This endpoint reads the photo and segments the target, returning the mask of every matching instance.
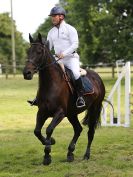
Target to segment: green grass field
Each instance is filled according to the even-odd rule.
[[[132,123],[130,128],[119,127],[101,127],[96,130],[95,137],[92,146],[91,157],[89,161],[83,161],[82,158],[84,154],[86,148],[87,142],[87,127],[85,127],[80,137],[76,147],[75,154],[75,161],[71,163],[67,163],[66,160],[67,147],[73,135],[73,131],[71,125],[68,123],[66,118],[59,124],[55,130],[53,135],[56,140],[56,144],[52,148],[52,163],[48,166],[43,166],[42,163],[44,153],[43,152],[44,148],[34,135],[33,132],[35,124],[35,120],[37,109],[36,107],[30,107],[26,102],[27,99],[34,98],[36,93],[37,85],[37,76],[31,81],[25,81],[21,76],[15,78],[11,77],[7,80],[4,78],[0,78],[0,177],[47,177],[133,177],[133,128]],[[104,81],[106,88],[108,94],[110,90],[115,81],[116,80],[104,76]],[[45,129],[49,122],[48,120],[44,128],[44,132],[45,134]],[[82,119],[83,115],[82,113],[79,117],[79,119]]]

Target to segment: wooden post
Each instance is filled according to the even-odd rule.
[[[112,78],[116,77],[115,76],[115,66],[113,62],[112,67]]]

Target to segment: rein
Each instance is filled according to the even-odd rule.
[[[51,63],[44,66],[43,68],[46,68],[56,63],[59,63],[57,62],[61,59],[57,59],[59,60],[56,60]]]

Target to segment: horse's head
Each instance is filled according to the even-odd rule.
[[[27,55],[28,55],[25,67],[23,71],[24,79],[29,80],[31,80],[33,77],[34,73],[35,73],[45,66],[46,61],[45,59],[46,53],[48,49],[47,44],[46,42],[42,40],[42,37],[40,33],[39,32],[38,37],[35,41],[29,33],[30,48],[28,50]]]

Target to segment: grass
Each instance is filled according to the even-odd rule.
[[[47,177],[132,177],[133,175],[133,127],[128,128],[118,127],[101,127],[96,130],[95,137],[92,146],[91,157],[89,161],[83,161],[82,158],[86,148],[87,142],[87,127],[85,127],[80,137],[76,147],[75,154],[75,161],[71,163],[67,163],[66,160],[67,147],[73,135],[73,131],[71,125],[68,123],[66,117],[62,122],[55,130],[53,135],[56,140],[56,144],[52,148],[52,164],[48,166],[43,166],[42,163],[44,147],[40,143],[33,134],[35,123],[35,116],[37,111],[37,107],[30,107],[26,102],[27,99],[34,98],[36,93],[37,85],[37,76],[31,81],[26,81],[21,77],[17,77],[15,78],[9,77],[9,79],[0,78],[0,177]],[[104,82],[108,91],[108,93],[116,79],[110,79],[104,76]],[[45,124],[43,131],[44,133],[49,121],[49,119]],[[82,119],[83,114],[79,115],[79,119]]]

